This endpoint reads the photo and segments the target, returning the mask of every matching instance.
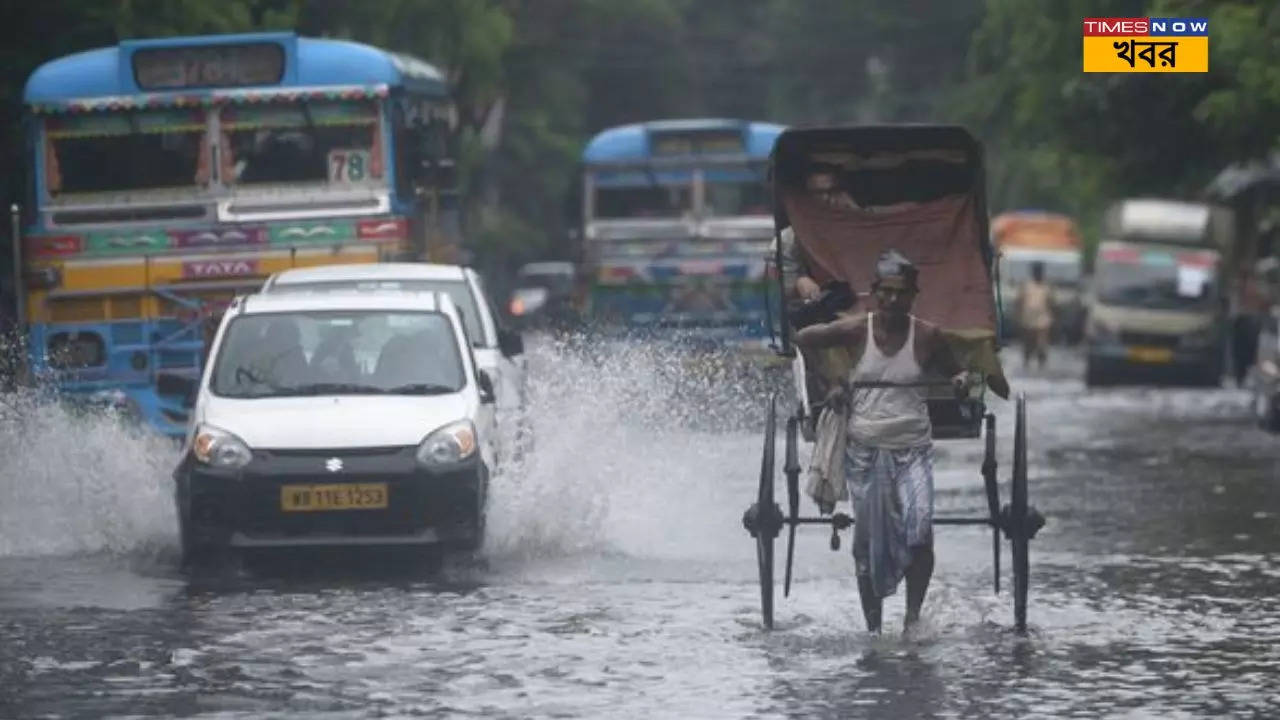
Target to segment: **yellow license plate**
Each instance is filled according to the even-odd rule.
[[[1170,363],[1173,359],[1173,352],[1171,348],[1148,347],[1130,347],[1127,352],[1127,356],[1131,361],[1145,363]]]
[[[287,485],[281,486],[281,509],[286,512],[380,509],[388,508],[387,483],[368,483],[364,484],[344,483],[342,484]]]

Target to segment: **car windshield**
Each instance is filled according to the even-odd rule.
[[[1152,309],[1197,310],[1212,308],[1218,299],[1218,288],[1214,278],[1216,261],[1209,263],[1199,260],[1193,263],[1182,262],[1173,252],[1124,250],[1100,253],[1095,282],[1099,300],[1111,305]]]
[[[403,280],[329,280],[316,282],[276,283],[271,291],[302,290],[306,291],[323,290],[347,291],[354,290],[372,291],[379,290],[397,290],[413,292],[443,292],[449,296],[461,316],[467,336],[475,347],[491,347],[497,340],[487,337],[473,293],[465,280],[444,280],[407,279]]]
[[[312,311],[238,316],[230,322],[219,349],[210,389],[218,396],[237,398],[283,397],[317,395],[425,395],[457,392],[465,385],[462,359],[447,316],[437,312],[379,311]]]

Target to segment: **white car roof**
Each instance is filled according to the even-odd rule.
[[[322,293],[289,293],[275,294],[259,293],[246,296],[240,303],[237,314],[337,310],[384,310],[439,311],[456,315],[453,303],[446,294],[434,292],[385,291],[361,292],[349,291]]]
[[[383,280],[392,281],[415,280],[465,280],[464,267],[454,265],[420,263],[377,263],[330,265],[292,269],[278,272],[269,285],[286,285],[346,281],[368,281]]]

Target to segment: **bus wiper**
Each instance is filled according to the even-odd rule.
[[[427,383],[412,383],[393,387],[383,391],[389,394],[422,394],[426,395],[435,394],[446,394],[457,392],[457,388],[441,384]]]

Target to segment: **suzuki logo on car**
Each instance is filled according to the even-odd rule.
[[[340,472],[343,468],[343,462],[340,458],[334,457],[325,461],[325,468],[330,472]]]

